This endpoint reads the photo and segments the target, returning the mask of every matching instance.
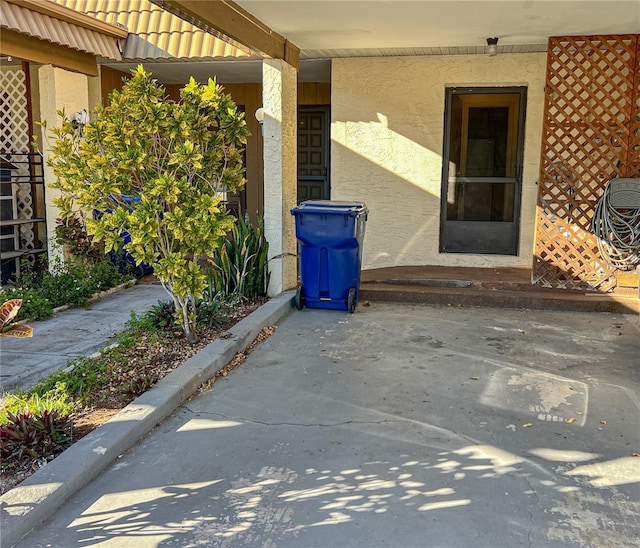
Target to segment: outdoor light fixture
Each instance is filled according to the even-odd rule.
[[[255,112],[255,117],[258,122],[259,122],[261,129],[262,135],[264,135],[264,125],[263,127],[264,120],[265,114],[264,116],[264,111],[263,107],[259,107]]]
[[[89,120],[89,115],[86,110],[76,113],[71,117],[71,121],[75,128],[79,130],[81,137],[83,134],[84,127],[88,124]]]
[[[86,110],[77,113],[73,115],[72,120],[72,122],[74,122],[78,124],[83,126],[87,124],[89,121],[89,116]]]
[[[490,37],[486,39],[488,48],[488,55],[491,56],[496,56],[497,52],[497,45],[499,38],[497,37]]]

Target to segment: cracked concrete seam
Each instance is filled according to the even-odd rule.
[[[527,459],[522,459],[517,465],[517,473],[522,476],[529,487],[535,498],[536,504],[537,507],[540,503],[540,498],[536,489],[530,481],[528,474],[524,473],[522,469],[523,465],[527,463]],[[527,535],[528,548],[531,548],[533,545],[532,535],[535,529],[535,523],[532,511],[530,505],[526,505],[527,511],[529,518],[529,525]]]

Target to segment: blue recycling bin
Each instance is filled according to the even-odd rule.
[[[300,284],[296,293],[296,306],[300,311],[303,307],[345,310],[353,313],[358,302],[363,242],[368,214],[368,209],[364,203],[321,200],[303,202],[290,211],[295,218],[296,234],[299,245],[300,271]]]
[[[123,274],[127,271],[132,271],[137,278],[141,278],[154,272],[154,268],[144,262],[138,265],[135,260],[128,251],[123,249],[119,252],[109,251],[109,256],[114,265],[118,267],[119,272]],[[121,195],[122,202],[127,205],[140,202],[140,198],[136,196]],[[131,235],[126,229],[122,231],[121,236],[124,245],[128,244],[131,240]],[[93,212],[96,218],[100,218],[103,213],[97,210]]]

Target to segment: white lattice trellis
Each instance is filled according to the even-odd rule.
[[[2,121],[0,135],[0,151],[17,153],[28,151],[30,139],[27,117],[26,88],[25,75],[21,67],[3,67],[0,71],[0,88],[3,98]]]

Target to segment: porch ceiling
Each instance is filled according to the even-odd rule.
[[[546,51],[549,36],[637,33],[640,26],[640,0],[340,0],[235,0],[237,4],[268,27],[300,48],[299,81],[330,81],[330,59],[338,57],[368,56],[485,54],[486,37],[499,37],[498,53],[524,53]],[[226,58],[168,63],[145,61],[145,65],[161,80],[167,83],[184,82],[185,69],[199,81],[216,74],[220,82],[257,82],[261,80],[261,62],[254,59],[230,59]],[[114,68],[127,71],[129,66],[122,64]]]
[[[395,50],[404,55],[403,50],[436,48],[437,52],[467,53],[466,48],[485,47],[487,37],[499,37],[499,50],[518,51],[521,46],[546,45],[549,36],[637,33],[640,26],[640,2],[636,0],[352,0],[333,1],[320,0],[236,0],[237,4],[300,48],[302,58],[335,57],[390,54]]]

